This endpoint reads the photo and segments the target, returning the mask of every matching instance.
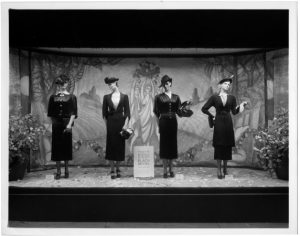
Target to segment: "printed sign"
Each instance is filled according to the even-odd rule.
[[[141,177],[154,177],[154,147],[152,146],[135,146],[134,149],[134,178]]]

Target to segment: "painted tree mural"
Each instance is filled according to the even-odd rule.
[[[154,103],[154,99],[155,95],[159,93],[158,85],[158,81],[160,74],[160,70],[159,66],[153,63],[146,60],[138,64],[140,65],[135,71],[133,75],[133,80],[130,93],[131,116],[130,125],[134,129],[134,134],[129,142],[130,154],[133,155],[133,147],[136,145],[147,145],[145,146],[153,145],[157,146],[159,138],[158,126],[157,123],[156,118],[153,112]]]

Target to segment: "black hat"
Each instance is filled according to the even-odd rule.
[[[104,80],[106,84],[110,84],[115,82],[119,80],[118,78],[112,77],[106,77]]]
[[[168,81],[172,82],[172,78],[167,75],[164,75],[161,79],[161,85],[158,87],[161,87],[165,85],[167,81],[168,83]]]
[[[232,75],[230,76],[228,76],[219,81],[218,85],[219,84],[221,84],[228,81],[228,82],[232,83],[233,79],[234,76]]]
[[[64,75],[61,75],[57,77],[55,81],[55,84],[62,85],[69,82],[69,80],[70,80],[68,76]]]

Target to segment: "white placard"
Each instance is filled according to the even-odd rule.
[[[141,177],[154,177],[154,147],[152,146],[135,146],[134,149],[134,178]]]

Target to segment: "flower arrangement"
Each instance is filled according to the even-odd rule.
[[[27,114],[23,116],[21,115],[11,115],[9,118],[9,172],[11,172],[14,166],[18,163],[22,163],[26,162],[29,155],[30,151],[39,151],[40,136],[46,132],[45,128],[41,125],[38,122],[31,114]]]
[[[255,142],[254,149],[258,154],[257,156],[259,160],[260,165],[266,170],[270,171],[271,176],[273,177],[276,170],[280,166],[285,165],[288,167],[289,140],[288,112],[287,109],[280,109],[269,126],[268,128],[261,128],[256,132],[255,137]]]

